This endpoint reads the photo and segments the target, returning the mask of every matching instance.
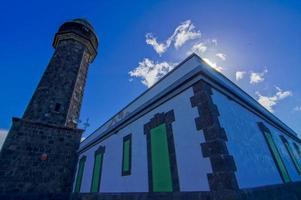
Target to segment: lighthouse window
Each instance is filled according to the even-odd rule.
[[[60,103],[56,103],[55,106],[54,112],[55,110],[55,112],[59,112],[61,107],[61,104]]]
[[[123,151],[122,168],[122,176],[130,175],[131,173],[131,147],[132,143],[131,134],[126,136],[123,139]]]

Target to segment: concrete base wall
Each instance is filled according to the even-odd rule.
[[[74,193],[70,194],[66,193],[44,194],[0,194],[0,199],[3,200],[174,200],[222,200],[226,199],[237,200],[296,200],[301,199],[301,182],[297,182],[295,183],[283,184],[277,185],[254,188],[246,189],[238,191],[230,198],[223,196],[219,196],[212,192],[184,192],[162,193],[105,193],[101,194],[97,193],[77,193],[79,194]]]

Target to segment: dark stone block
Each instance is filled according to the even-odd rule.
[[[212,92],[209,83],[208,85],[205,81],[201,80],[194,84],[192,88],[193,88],[193,92],[196,93],[200,91],[204,91],[210,95],[212,94]]]
[[[210,124],[212,125],[215,119],[215,118],[209,115],[202,115],[202,116],[195,118],[196,129],[199,130],[201,130],[205,128]]]
[[[198,106],[198,109],[202,111],[200,112],[206,115],[210,115],[215,117],[219,116],[219,113],[216,105],[211,101],[207,101]]]
[[[166,113],[165,114],[165,122],[168,124],[172,123],[171,122],[175,121],[175,117],[174,112],[175,111],[171,110]]]
[[[232,171],[236,171],[237,170],[236,167],[233,157],[230,155],[217,155],[215,156],[210,156],[210,159],[213,171],[216,172]]]
[[[206,141],[210,141],[214,140],[219,139],[226,141],[227,141],[227,137],[224,129],[219,126],[210,126],[212,127],[207,127],[203,129],[204,135]]]
[[[203,91],[198,91],[200,92],[195,93],[195,95],[190,98],[190,100],[192,107],[200,106],[204,103],[210,101],[210,99],[211,97],[207,95],[209,94]]]
[[[215,200],[241,200],[240,193],[236,190],[223,190],[219,191],[216,191],[212,192],[212,197],[213,195],[212,199]]]
[[[237,181],[234,173],[236,169],[235,163],[232,156],[229,154],[226,143],[227,137],[224,129],[220,126],[219,117],[219,112],[217,106],[213,102],[211,95],[212,95],[212,91],[210,85],[202,81],[200,81],[193,85],[194,96],[190,98],[191,103],[192,107],[197,107],[199,115],[195,120],[196,128],[198,130],[203,130],[205,141],[201,146],[202,153],[204,157],[209,157],[211,164],[213,173],[208,175],[208,180],[210,188],[213,193],[212,199],[220,200],[221,199],[238,199],[237,195],[238,187]]]
[[[218,139],[213,141],[202,143],[201,146],[202,152],[204,157],[209,157],[221,155],[227,155],[228,153],[227,147],[225,141]]]
[[[238,190],[238,185],[234,172],[214,172],[210,174],[208,174],[208,176],[209,186],[211,191],[215,191],[234,190]]]

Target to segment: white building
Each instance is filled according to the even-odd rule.
[[[140,193],[173,192],[179,194],[183,192],[210,192],[214,191],[226,195],[233,195],[235,191],[266,186],[300,181],[301,165],[301,141],[293,131],[227,78],[207,65],[201,58],[193,54],[186,59],[167,75],[114,116],[81,143],[79,151],[79,159],[76,176],[74,182],[74,191],[84,193],[96,192],[105,193]]]

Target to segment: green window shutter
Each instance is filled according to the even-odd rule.
[[[286,183],[291,181],[289,175],[282,159],[278,149],[274,141],[271,133],[269,132],[264,131],[264,135],[267,141],[269,147],[279,171],[284,182]]]
[[[78,170],[77,174],[75,187],[74,192],[80,192],[82,180],[84,169],[85,164],[86,160],[86,156],[84,156],[80,159],[79,163]]]
[[[151,138],[151,151],[152,173],[152,177],[153,191],[156,192],[172,192],[172,180],[170,162],[167,133],[166,130],[166,124],[162,124],[150,130]]]
[[[293,145],[299,157],[300,159],[301,157],[301,150],[299,146],[294,142],[293,141]]]
[[[123,151],[122,168],[122,176],[130,175],[131,173],[131,154],[132,148],[131,150],[132,143],[132,139],[131,135],[128,135],[123,138]]]
[[[99,192],[100,180],[101,180],[102,166],[105,149],[103,146],[100,146],[98,150],[95,152],[94,161],[93,173],[91,187],[91,192]]]
[[[301,173],[301,169],[300,165],[295,156],[295,154],[294,154],[292,149],[288,142],[284,136],[280,136],[282,141],[283,142],[285,146],[287,151],[288,151],[290,157],[296,169],[299,174]]]

